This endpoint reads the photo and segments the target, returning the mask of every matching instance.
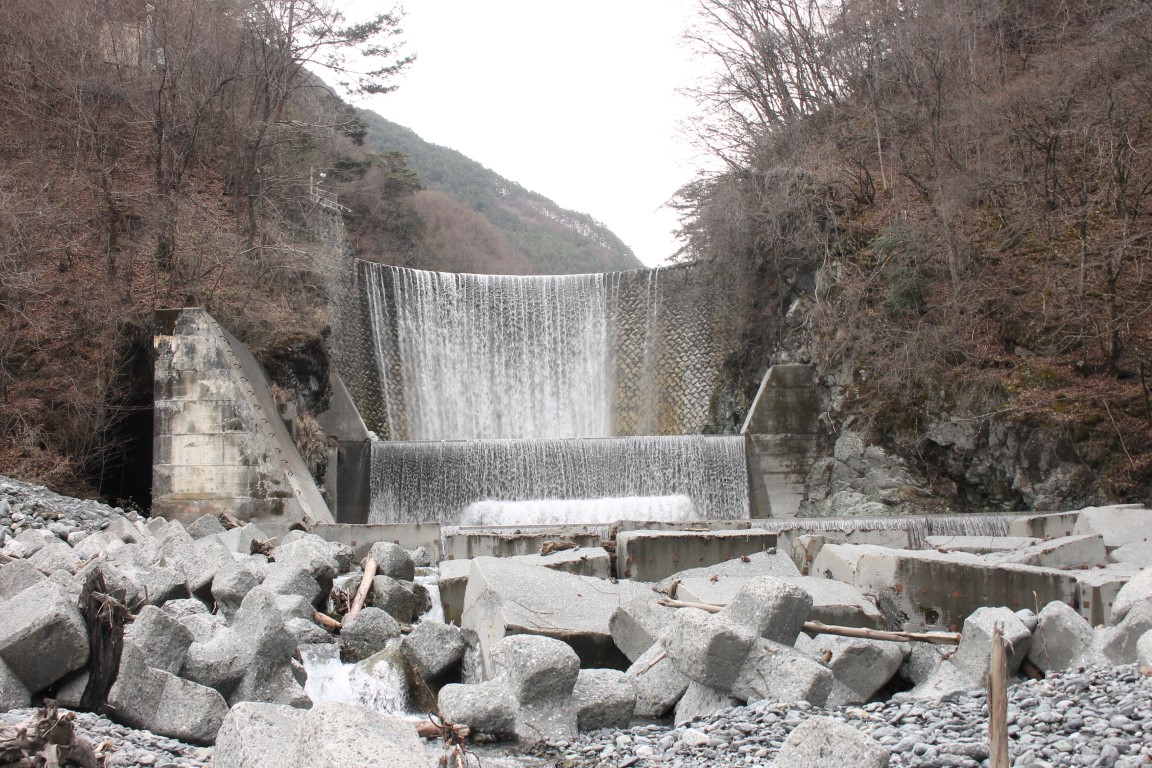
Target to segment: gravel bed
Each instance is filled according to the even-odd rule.
[[[120,725],[108,719],[91,713],[76,712],[75,731],[89,740],[95,749],[105,743],[101,752],[107,756],[106,766],[152,766],[156,768],[206,768],[211,765],[212,749],[188,744],[149,732]],[[36,709],[17,709],[0,714],[0,723],[17,725],[26,721],[35,714]]]
[[[987,701],[982,690],[936,704],[900,700],[827,710],[805,704],[758,704],[732,709],[681,727],[650,725],[623,731],[588,731],[572,742],[540,743],[530,753],[549,764],[563,766],[609,766],[616,768],[663,766],[674,768],[770,765],[789,731],[811,716],[824,715],[849,723],[879,740],[891,753],[891,766],[978,768],[987,764]],[[1016,684],[1009,691],[1010,752],[1013,766],[1104,766],[1122,768],[1152,765],[1152,679],[1141,675],[1135,666],[1091,668]]]
[[[6,540],[27,529],[47,529],[73,545],[89,533],[107,528],[116,517],[125,517],[131,520],[139,519],[137,513],[90,500],[82,500],[57,494],[41,486],[31,485],[0,475],[0,547]]]

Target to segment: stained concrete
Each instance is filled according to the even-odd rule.
[[[658,581],[680,571],[717,564],[761,552],[774,550],[777,538],[775,534],[762,529],[695,531],[628,531],[617,535],[617,577],[641,581]]]
[[[224,512],[246,521],[274,520],[332,522],[332,517],[273,400],[264,373],[252,354],[201,308],[187,308],[159,313],[157,319],[166,332],[155,336],[155,414],[154,427],[153,514],[190,523],[205,514],[216,515]]]

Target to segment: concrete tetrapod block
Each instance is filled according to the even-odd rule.
[[[1137,642],[1137,662],[1143,669],[1152,669],[1152,631],[1144,633]]]
[[[1015,675],[1028,652],[1032,635],[1011,609],[1001,607],[991,608],[980,608],[967,618],[964,623],[959,648],[952,658],[952,662],[964,673],[977,682],[981,687],[985,686],[991,663],[991,640],[994,627],[1000,625],[1004,643],[1008,675]]]
[[[721,619],[744,626],[757,636],[790,646],[794,643],[810,613],[813,602],[811,595],[799,587],[771,577],[761,577],[748,580],[719,614]]]
[[[290,743],[294,731],[304,716],[304,711],[289,706],[257,702],[238,702],[226,715],[217,735],[213,756],[212,768],[282,768],[281,755]]]
[[[665,632],[671,623],[677,609],[658,604],[659,595],[652,593],[648,595],[640,595],[626,602],[615,610],[609,620],[609,628],[615,645],[629,660],[634,662],[650,648]]]
[[[399,637],[401,633],[401,626],[391,615],[379,608],[369,606],[361,611],[352,621],[346,621],[341,629],[339,641],[345,658],[352,661],[361,661],[384,649],[390,640]]]
[[[592,730],[600,728],[627,728],[636,708],[637,692],[631,680],[624,672],[604,669],[581,670],[571,694],[576,708],[578,730]]]
[[[1141,570],[1135,575],[1118,591],[1112,604],[1111,617],[1113,623],[1118,623],[1123,620],[1132,607],[1139,602],[1152,599],[1152,566]]]
[[[960,669],[949,659],[944,659],[935,667],[924,681],[918,684],[910,691],[899,693],[892,697],[894,701],[916,701],[935,702],[967,695],[968,691],[985,685],[985,681],[977,681]]]
[[[899,643],[829,635],[817,635],[813,640],[815,647],[822,652],[826,651],[831,654],[827,665],[837,681],[828,702],[829,707],[850,704],[861,704],[869,701],[875,693],[885,686],[899,670],[904,660],[904,655]]]
[[[1032,639],[1026,658],[1039,669],[1047,671],[1062,671],[1071,668],[1089,648],[1093,640],[1092,626],[1073,608],[1062,602],[1054,601],[1045,606],[1037,616],[1037,625],[1032,634]]]
[[[416,625],[411,632],[403,637],[401,646],[404,656],[415,670],[425,681],[435,684],[456,669],[462,661],[466,647],[461,630],[453,625],[430,621],[425,621]]]
[[[27,561],[20,558],[0,567],[0,601],[9,599],[26,589],[42,581],[46,581],[46,576],[38,569]]]
[[[639,581],[658,581],[685,569],[713,565],[744,556],[774,550],[777,538],[775,533],[760,529],[724,530],[703,532],[638,530],[621,533],[617,535],[617,577]]]
[[[155,606],[144,607],[134,621],[126,629],[124,639],[132,642],[144,655],[150,667],[174,674],[178,673],[182,666],[188,649],[194,640],[192,633],[172,615]]]
[[[570,739],[577,733],[577,710],[572,694],[579,672],[579,659],[571,648],[561,641],[542,636],[516,635],[501,640],[492,650],[492,661],[498,673],[493,679],[476,685],[449,684],[440,690],[439,708],[450,721],[465,724],[477,731],[499,735],[511,735],[525,741],[544,739]]]
[[[305,712],[298,722],[287,747],[280,752],[281,764],[285,768],[426,768],[429,763],[425,748],[412,723],[400,717],[382,714],[365,707],[337,702],[323,702]]]
[[[378,574],[402,581],[413,581],[415,574],[415,566],[410,555],[399,545],[392,542],[375,542],[370,551],[369,556],[376,561]]]
[[[629,667],[626,673],[632,680],[637,696],[634,714],[638,717],[651,718],[662,718],[673,708],[683,695],[691,682],[684,674],[680,672],[668,657],[662,643],[658,641]]]
[[[119,674],[108,695],[108,704],[118,721],[133,727],[145,729],[161,735],[201,744],[212,743],[228,710],[228,705],[216,690],[181,678],[168,672],[149,667],[144,653],[130,641],[126,639],[121,657]]]
[[[890,754],[878,741],[848,724],[828,717],[819,716],[810,718],[794,729],[784,742],[773,764],[773,768],[844,768],[849,765],[858,768],[888,768]]]
[[[1017,549],[995,553],[988,556],[989,561],[995,563],[1015,563],[1043,567],[1067,569],[1072,568],[1085,569],[1105,564],[1107,557],[1104,544],[1104,538],[1099,534],[1081,534],[1044,541]]]
[[[713,689],[728,691],[736,679],[757,635],[746,627],[726,621],[718,616],[692,607],[678,610],[662,642],[677,669],[691,680]]]
[[[5,712],[9,710],[28,707],[31,699],[31,694],[21,681],[2,659],[0,659],[0,712]]]
[[[678,727],[697,719],[709,716],[733,707],[740,706],[742,702],[724,691],[717,690],[693,681],[688,686],[685,692],[676,705],[674,716],[674,724]]]
[[[824,706],[832,690],[835,679],[830,669],[794,648],[760,638],[753,646],[742,665],[737,678],[731,687],[731,694],[745,701],[795,702],[805,701],[818,706]]]
[[[466,591],[461,627],[477,632],[485,677],[492,677],[490,651],[505,635],[528,634],[560,638],[571,645],[586,668],[626,668],[628,662],[613,643],[609,626],[611,616],[619,606],[637,595],[651,592],[648,586],[625,581],[614,582],[574,575],[503,559],[483,557],[473,559]]]
[[[85,623],[75,603],[69,599],[49,579],[35,584],[0,605],[0,615],[5,619],[0,624],[0,657],[30,692],[40,691],[86,663],[89,651]]]

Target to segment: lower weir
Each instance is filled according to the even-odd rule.
[[[466,508],[478,502],[541,502],[537,505],[509,505],[508,509],[537,510],[553,522],[582,522],[564,519],[566,510],[579,517],[583,506],[566,504],[559,500],[603,499],[606,505],[625,504],[636,497],[684,496],[690,499],[693,519],[736,519],[748,517],[747,475],[742,436],[676,436],[591,439],[534,439],[426,442],[375,442],[372,447],[370,523],[435,522],[448,525],[460,524]],[[533,519],[501,519],[501,525],[532,524]],[[547,511],[549,499],[560,502]]]

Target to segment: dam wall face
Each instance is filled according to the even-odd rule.
[[[693,265],[602,274],[519,277],[437,273],[359,262],[340,324],[338,366],[367,426],[382,439],[403,441],[532,438],[595,438],[646,435],[688,435],[722,431],[714,414],[717,397],[725,388],[724,361],[733,348],[733,308],[703,268]]]

